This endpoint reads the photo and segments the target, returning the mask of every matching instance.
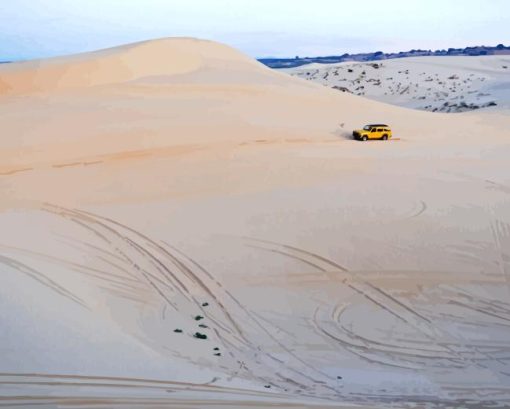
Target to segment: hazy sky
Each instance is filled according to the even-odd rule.
[[[417,48],[431,49],[475,45],[495,45],[499,43],[510,44],[510,0],[242,0],[0,0],[0,60],[18,60],[82,52],[147,39],[174,36],[192,36],[225,42],[255,57],[276,56],[312,56],[374,51],[396,51]]]

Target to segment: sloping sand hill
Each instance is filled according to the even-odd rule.
[[[143,79],[154,81],[172,76],[182,75],[208,69],[220,69],[227,63],[232,71],[237,70],[244,74],[257,72],[258,63],[223,44],[187,39],[177,39],[169,39],[137,43],[119,47],[114,52],[110,49],[67,57],[31,61],[3,66],[0,87],[2,94],[11,93],[15,94],[39,92],[70,88],[81,88],[109,84],[116,84]]]
[[[349,62],[336,64],[310,64],[296,68],[280,70],[289,74],[345,92],[349,92],[382,102],[410,108],[436,112],[456,113],[486,108],[501,107],[510,108],[510,56],[495,56],[465,57],[412,57],[362,63]]]
[[[357,405],[364,407],[505,407],[510,401],[510,114],[504,109],[449,115],[400,108],[334,90],[269,70],[227,46],[194,39],[165,39],[76,56],[0,67],[2,135],[0,142],[0,322],[0,404],[9,405],[132,407],[333,407]],[[389,122],[398,141],[355,142],[350,137],[352,129],[371,122]]]

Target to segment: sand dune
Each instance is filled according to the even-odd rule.
[[[0,141],[0,318],[1,322],[0,403],[6,405],[133,407],[350,407],[505,407],[510,401],[510,222],[509,115],[505,108],[452,115],[401,108],[330,89],[268,69],[229,47],[201,40],[171,39],[126,46],[79,56],[0,67],[2,134]],[[361,143],[349,138],[352,128],[379,121],[389,122],[399,140]]]
[[[121,47],[68,57],[62,57],[39,61],[32,61],[10,64],[1,67],[0,93],[29,93],[51,91],[56,89],[86,87],[120,83],[137,80],[180,75],[213,68],[223,69],[224,68],[248,71],[258,64],[227,46],[221,44],[193,39],[166,39],[136,43]]]
[[[506,56],[482,56],[480,57],[413,57],[364,63],[310,64],[296,68],[280,70],[289,74],[339,90],[367,97],[379,101],[405,107],[435,112],[462,112],[486,108],[504,107],[508,109],[510,105],[510,58]]]

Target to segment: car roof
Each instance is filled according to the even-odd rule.
[[[366,126],[379,127],[388,127],[388,125],[384,124],[369,124]]]

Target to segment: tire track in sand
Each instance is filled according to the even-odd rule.
[[[459,364],[466,365],[470,364],[484,369],[488,367],[480,362],[487,361],[500,362],[501,357],[496,358],[471,346],[464,341],[460,340],[436,326],[430,319],[373,284],[360,280],[353,276],[351,280],[342,280],[342,284],[364,297],[379,308],[386,311],[402,322],[420,332],[427,340],[423,340],[424,344],[434,344],[437,351],[441,353],[440,359],[448,359],[456,368]],[[329,276],[337,271],[342,273],[349,272],[346,268],[317,254],[291,246],[271,241],[244,237],[249,243],[259,243],[257,247],[266,247],[265,251],[281,254],[297,261],[302,261],[303,258],[310,257],[305,264],[313,266],[319,264],[316,268]],[[400,350],[399,345],[394,345],[395,351]],[[315,323],[320,329],[320,322]],[[423,358],[417,354],[415,358]],[[330,331],[325,332],[331,337]],[[322,261],[324,265],[320,265]]]

